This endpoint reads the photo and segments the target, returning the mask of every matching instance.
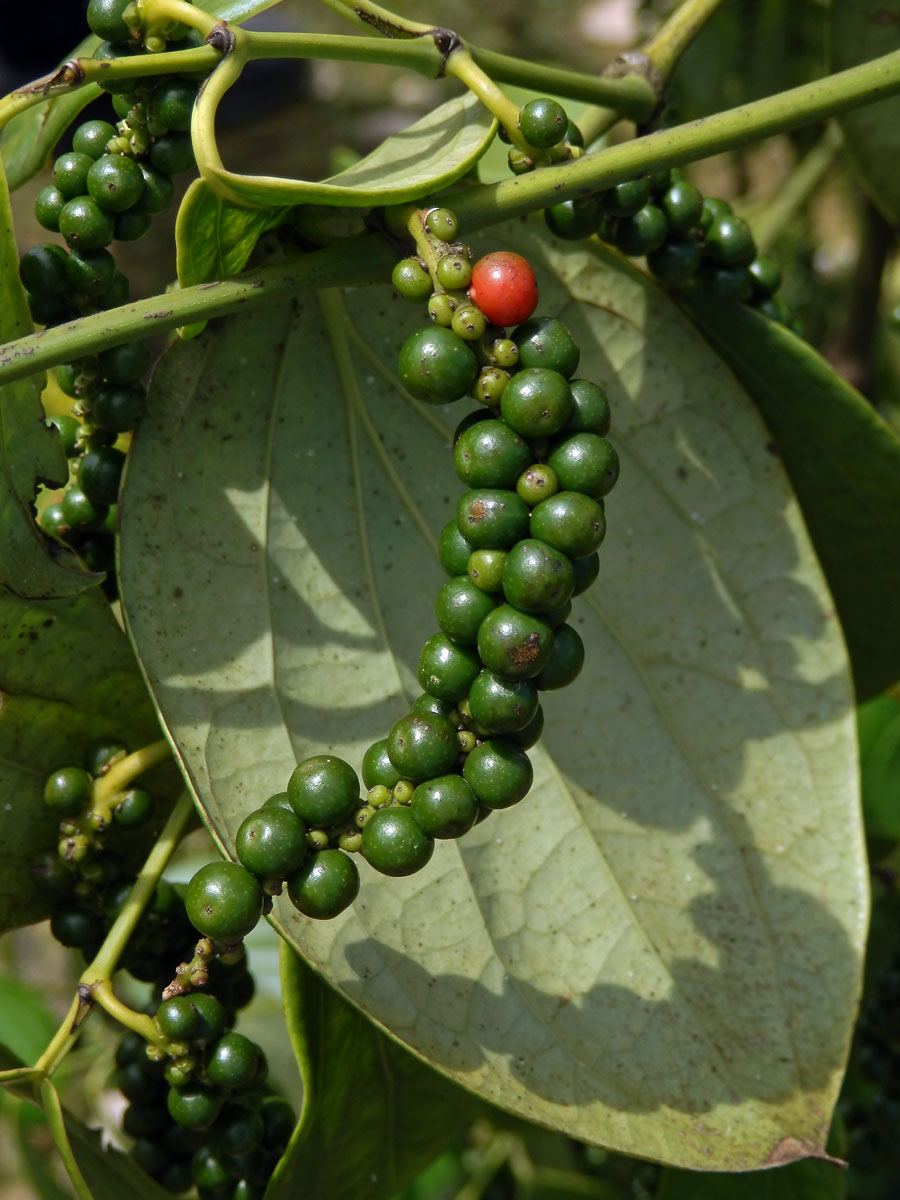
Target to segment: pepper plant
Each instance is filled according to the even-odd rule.
[[[0,930],[43,922],[84,960],[66,1017],[45,1039],[19,1019],[34,998],[10,979],[0,997],[0,1080],[36,1192],[55,1197],[60,1185],[34,1151],[34,1131],[48,1129],[76,1195],[243,1197],[734,1196],[767,1168],[786,1195],[877,1195],[895,1150],[868,1130],[869,1076],[890,1058],[898,741],[900,446],[893,428],[798,333],[771,254],[775,216],[742,214],[697,186],[694,165],[776,134],[826,128],[797,170],[783,205],[801,208],[842,131],[859,183],[890,223],[900,212],[896,180],[883,164],[896,151],[900,45],[873,0],[832,0],[830,73],[685,123],[672,119],[670,82],[721,0],[683,0],[641,46],[595,74],[532,62],[478,46],[444,6],[322,0],[352,28],[340,34],[243,29],[271,0],[89,0],[86,38],[58,68],[1,100],[0,344],[0,777],[3,781]],[[455,94],[336,174],[317,182],[249,172],[219,149],[216,110],[249,62],[323,58],[455,81]],[[297,1059],[299,1115],[268,1078],[264,1050],[236,1026],[255,988],[242,941],[264,915],[279,934],[284,1025]],[[132,297],[115,248],[145,235],[187,172],[166,293]],[[122,1119],[105,1149],[70,1096],[85,1031],[102,1025]],[[48,240],[30,247],[15,236],[9,194],[49,167],[34,207]],[[215,847],[185,888],[165,874],[184,837],[202,820]],[[860,1003],[870,904],[867,831],[880,887],[857,1056],[835,1121]],[[843,1157],[871,1175],[871,1190],[834,1166]],[[104,96],[106,117],[78,115]]]

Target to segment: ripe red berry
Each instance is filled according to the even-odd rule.
[[[468,292],[473,302],[477,304],[489,322],[499,326],[516,325],[528,319],[535,310],[538,300],[538,289],[536,277],[530,264],[520,255],[509,252],[493,252],[481,258],[473,267],[471,283]]]

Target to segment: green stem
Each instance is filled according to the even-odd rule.
[[[502,91],[475,61],[469,51],[461,45],[448,58],[445,70],[447,75],[456,78],[474,93],[488,110],[500,122],[513,145],[525,153],[532,153],[532,149],[522,135],[518,128],[519,109]]]
[[[49,1079],[44,1079],[40,1086],[40,1100],[47,1123],[73,1189],[78,1200],[95,1200],[78,1166],[66,1129],[64,1115],[57,1091]]]
[[[176,21],[196,30],[206,37],[219,22],[218,18],[212,16],[184,0],[138,0],[141,14],[145,24],[161,25],[171,21]]]
[[[643,46],[642,51],[665,80],[671,73],[678,60],[709,18],[722,2],[722,0],[685,0],[652,38]]]
[[[290,58],[364,62],[403,67],[414,70],[430,78],[439,77],[442,67],[441,55],[432,38],[420,37],[395,41],[356,36],[282,33],[267,33],[247,31],[248,57],[254,59]]]
[[[435,27],[402,18],[370,0],[319,0],[324,4],[344,18],[369,30],[374,30],[386,36],[394,38],[414,38],[431,32]]]
[[[649,119],[657,106],[657,97],[653,88],[644,76],[635,74],[614,78],[588,75],[558,67],[528,62],[466,43],[472,58],[491,78],[499,82],[532,89],[539,96],[550,94],[610,107],[615,110],[620,118],[628,118],[639,122]]]
[[[127,788],[130,783],[146,771],[168,759],[171,755],[169,744],[163,738],[158,741],[141,748],[115,763],[105,775],[100,777],[95,784],[92,809],[96,811],[108,812],[117,796]]]
[[[570,163],[552,166],[516,178],[455,195],[453,205],[463,230],[478,228],[544,207],[548,203],[587,194],[629,178],[689,162],[745,145],[771,135],[811,124],[869,102],[884,99],[900,92],[900,50],[825,78],[734,109],[583,156]]]
[[[202,179],[211,190],[225,199],[240,204],[241,200],[217,176],[216,171],[225,169],[215,139],[215,117],[218,106],[226,92],[238,81],[247,60],[246,47],[247,35],[239,30],[233,30],[233,42],[231,52],[221,59],[216,68],[207,79],[193,107],[190,127],[192,143],[198,170]]]
[[[397,256],[389,244],[376,235],[362,234],[338,241],[321,250],[284,263],[240,275],[232,279],[202,284],[95,314],[27,336],[0,347],[0,385],[50,367],[116,345],[213,318],[262,303],[284,302],[308,289],[332,286],[369,284],[374,280],[388,278]]]

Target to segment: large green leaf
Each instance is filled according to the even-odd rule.
[[[845,136],[843,152],[852,164],[865,191],[891,224],[900,223],[900,177],[895,167],[900,151],[900,97],[856,109],[841,116],[840,121]],[[900,23],[883,0],[830,0],[828,35],[830,66],[833,71],[847,69],[900,48]]]
[[[267,1191],[267,1200],[287,1200],[301,1192],[305,1200],[355,1200],[364,1181],[367,1200],[387,1200],[423,1170],[472,1120],[479,1106],[474,1098],[443,1079],[379,1031],[317,977],[295,952],[283,945],[281,976],[285,1013],[303,1080],[304,1104],[299,1125]]]
[[[782,458],[800,502],[809,532],[831,588],[848,645],[859,699],[869,697],[900,678],[900,624],[895,610],[900,589],[900,439],[859,393],[846,383],[816,351],[786,328],[741,305],[726,303],[698,292],[686,302],[697,322],[752,396],[773,436],[773,451]]]
[[[159,728],[129,646],[98,587],[74,597],[40,601],[29,601],[0,588],[0,855],[0,932],[45,919],[50,909],[48,897],[32,874],[31,865],[37,854],[56,847],[59,818],[42,804],[43,779],[58,765],[81,761],[89,742],[102,737],[117,737],[132,749],[159,737]],[[139,862],[146,852],[146,830],[134,839]]]
[[[43,535],[34,521],[34,499],[40,482],[58,485],[66,481],[68,474],[63,445],[57,432],[46,425],[40,399],[41,376],[31,376],[0,388],[0,584],[23,596],[58,596],[80,591],[97,581],[97,577],[86,572],[72,553]],[[25,295],[18,274],[18,258],[7,187],[0,163],[0,345],[33,331]]]
[[[459,842],[441,843],[427,869],[407,879],[384,879],[361,862],[362,893],[350,911],[330,923],[302,919],[283,898],[275,907],[282,929],[325,978],[418,1054],[489,1101],[575,1136],[681,1166],[739,1170],[804,1156],[823,1145],[852,1027],[867,909],[850,673],[834,609],[790,489],[751,402],[688,322],[654,285],[601,248],[552,245],[524,222],[491,238],[531,257],[542,281],[542,313],[560,313],[582,345],[581,373],[607,386],[623,475],[607,506],[609,529],[599,584],[573,617],[589,648],[586,671],[570,689],[546,697],[547,732],[533,753],[536,787],[519,807],[490,817]],[[297,759],[328,749],[357,762],[415,695],[419,646],[433,632],[432,599],[441,581],[432,535],[452,516],[459,491],[447,443],[466,405],[425,410],[399,389],[392,368],[401,338],[421,320],[384,288],[348,292],[349,317],[331,330],[350,341],[342,387],[314,299],[217,325],[162,360],[122,497],[122,583],[127,618],[152,689],[216,836],[229,849],[242,815],[284,785]]]
[[[699,1175],[695,1172],[671,1171],[665,1173],[656,1200],[843,1200],[847,1193],[846,1172],[836,1163],[808,1161],[792,1164],[780,1169],[762,1174],[738,1177],[709,1174]]]
[[[900,841],[900,696],[889,693],[872,699],[859,708],[858,715],[862,792],[866,829],[869,836]]]
[[[496,126],[494,119],[473,94],[468,93],[447,101],[405,129],[385,139],[375,150],[340,173],[320,182],[284,179],[265,176],[245,176],[221,169],[213,169],[213,173],[237,196],[249,203],[267,206],[309,204],[364,207],[374,205],[402,203],[445,188],[468,172],[491,144]]]

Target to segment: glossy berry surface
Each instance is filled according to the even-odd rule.
[[[531,680],[516,681],[504,679],[488,670],[483,670],[475,680],[469,694],[469,704],[474,719],[484,730],[497,734],[505,734],[524,729],[531,721],[537,710],[538,702],[537,689]]]
[[[261,890],[254,876],[238,863],[222,861],[205,865],[190,880],[185,895],[185,908],[188,919],[199,932],[215,940],[227,942],[238,941],[258,923],[261,915],[263,898]]]
[[[469,294],[490,322],[503,327],[517,324],[528,319],[535,310],[538,300],[538,289],[536,277],[529,263],[522,256],[509,252],[495,252],[478,259],[473,268]]]
[[[144,342],[132,341],[102,351],[99,357],[99,369],[105,383],[117,385],[137,385],[149,369],[150,358]]]
[[[393,269],[391,278],[394,287],[403,298],[413,303],[425,303],[432,294],[433,286],[430,276],[417,259],[411,257],[399,261]]]
[[[173,1121],[190,1129],[198,1130],[208,1128],[216,1119],[222,1107],[223,1097],[219,1090],[198,1083],[179,1088],[170,1088],[167,1098],[167,1109]]]
[[[476,644],[480,624],[496,605],[495,599],[483,591],[466,575],[460,575],[448,580],[439,591],[435,601],[435,614],[442,631],[455,642],[464,645]]]
[[[144,414],[146,403],[146,394],[142,388],[130,386],[107,386],[99,389],[94,397],[91,408],[91,417],[94,424],[103,429],[112,432],[122,432],[134,429]]]
[[[370,789],[379,785],[391,788],[402,779],[401,774],[391,762],[388,750],[388,738],[383,738],[371,745],[365,752],[362,763],[362,777],[365,788]]]
[[[702,253],[698,242],[690,239],[676,240],[667,240],[662,246],[647,254],[647,264],[652,273],[664,283],[677,286],[686,283],[696,275],[701,263]]]
[[[74,151],[85,155],[95,160],[102,156],[108,143],[116,134],[116,128],[105,120],[93,119],[80,124],[73,135],[72,142]]]
[[[535,683],[539,690],[555,690],[569,685],[581,672],[584,662],[584,646],[581,637],[573,627],[564,623],[554,629],[553,644],[549,658],[539,675],[535,677]]]
[[[566,379],[557,371],[546,368],[531,368],[522,370],[512,377],[501,398],[501,413],[505,421],[520,435],[531,438],[552,436],[564,426],[571,413],[573,405],[572,394]]]
[[[598,502],[587,496],[573,491],[563,491],[537,505],[531,515],[531,535],[549,544],[573,559],[585,557],[593,553],[603,541],[606,529],[606,523],[603,510]]]
[[[417,673],[418,682],[425,691],[441,700],[454,703],[463,698],[481,666],[476,653],[470,646],[458,644],[444,633],[432,635],[424,644],[420,656]]]
[[[451,330],[439,325],[422,328],[407,337],[400,350],[398,368],[401,380],[410,394],[429,403],[439,404],[457,400],[467,393],[475,381],[478,371],[478,365],[474,354],[466,342]]]
[[[570,199],[548,207],[544,211],[545,222],[552,233],[564,240],[581,240],[589,236],[597,229],[600,219],[600,204],[594,196],[578,199]]]
[[[520,474],[532,462],[532,451],[527,442],[502,420],[482,420],[467,429],[457,438],[454,450],[454,465],[458,476],[469,488],[513,488]]]
[[[388,742],[391,761],[401,773],[402,778],[419,782],[454,771],[458,757],[458,745],[455,728],[447,718],[437,714],[411,713],[395,723],[388,737]]]
[[[352,767],[342,759],[331,755],[318,755],[305,760],[296,767],[288,781],[287,790],[291,804],[298,816],[312,826],[327,827],[347,819],[358,804],[360,789],[358,777]]]
[[[500,489],[474,489],[465,492],[459,499],[457,507],[457,525],[460,532],[475,549],[506,549],[528,534],[528,508],[515,491]]]
[[[324,849],[314,854],[295,872],[287,880],[287,888],[290,901],[302,914],[317,919],[331,919],[346,909],[355,900],[359,890],[359,875],[356,865],[349,856],[339,849]]]
[[[605,495],[614,487],[619,475],[619,459],[614,447],[604,438],[592,433],[579,433],[559,443],[552,452],[548,461],[558,477],[561,490],[578,491],[597,499]]]
[[[533,507],[541,501],[556,493],[559,489],[559,482],[553,469],[547,463],[536,463],[528,467],[516,481],[516,492],[528,507]]]
[[[473,544],[468,541],[459,530],[455,518],[444,526],[439,537],[438,554],[441,566],[448,575],[455,576],[466,572],[468,565],[469,558],[475,548]]]
[[[473,826],[478,812],[478,802],[469,784],[459,774],[450,774],[423,782],[415,790],[411,804],[411,811],[420,829],[428,836],[438,839],[448,839],[462,836]]]
[[[195,1036],[200,1024],[199,1016],[190,995],[181,995],[162,1002],[156,1012],[156,1020],[164,1036],[177,1041],[186,1041]]]
[[[77,476],[79,487],[94,505],[108,505],[114,503],[117,497],[125,458],[123,453],[110,446],[98,446],[85,454],[80,461]]]
[[[229,1089],[242,1088],[249,1084],[257,1074],[261,1060],[261,1050],[252,1040],[237,1032],[228,1032],[211,1047],[206,1063],[206,1073],[211,1083],[218,1087]]]
[[[43,794],[44,804],[53,811],[65,816],[74,816],[81,812],[90,803],[93,793],[93,781],[88,772],[77,766],[64,766],[53,772],[45,782]]]
[[[497,675],[508,680],[528,679],[538,674],[549,660],[554,638],[553,632],[549,625],[537,616],[523,612],[507,604],[495,608],[483,621],[478,633],[478,653],[485,667]]]
[[[86,250],[95,250],[103,248],[112,240],[114,231],[113,222],[109,213],[100,208],[90,196],[80,195],[67,201],[59,212],[59,231],[71,247]]]
[[[524,612],[540,614],[552,613],[569,600],[575,588],[575,574],[570,558],[545,542],[532,538],[521,540],[508,554],[503,568],[503,592],[509,604]]]
[[[526,795],[533,782],[533,769],[530,761],[522,748],[507,740],[493,739],[481,743],[468,755],[463,768],[463,777],[472,789],[479,802],[489,808],[500,809],[514,805]]]
[[[90,28],[98,37],[112,41],[120,41],[128,38],[130,34],[129,26],[124,22],[124,14],[129,5],[129,0],[90,0],[87,9],[87,22]]]
[[[748,224],[732,214],[715,218],[706,230],[705,239],[705,250],[710,259],[720,266],[727,267],[745,266],[752,261],[756,253],[754,240]]]
[[[616,245],[626,254],[633,256],[645,255],[659,248],[665,242],[668,231],[668,223],[662,210],[653,204],[647,204],[630,216],[620,220],[616,234]]]
[[[419,826],[411,809],[401,806],[389,806],[375,812],[365,825],[362,836],[362,853],[367,862],[382,874],[395,877],[410,875],[425,866],[432,856],[435,842]]]
[[[573,375],[580,359],[580,350],[571,332],[565,324],[557,318],[542,317],[526,321],[515,330],[512,337],[519,349],[519,368],[542,367],[559,373],[567,379]]]
[[[86,177],[87,191],[91,198],[106,212],[120,213],[134,206],[140,199],[144,189],[144,179],[139,165],[134,159],[126,156],[105,154],[91,164]]]
[[[255,876],[281,880],[300,867],[307,855],[306,825],[295,813],[279,807],[261,809],[247,815],[241,824],[235,838],[236,854],[242,865]]]
[[[545,148],[555,146],[565,138],[569,122],[565,110],[557,101],[547,98],[539,98],[528,102],[521,109],[519,115],[519,128],[524,138],[531,146]]]
[[[152,796],[144,787],[132,787],[121,796],[113,810],[113,818],[119,826],[126,829],[138,828],[147,823],[153,814],[154,804]]]
[[[481,590],[493,595],[502,591],[502,575],[507,555],[507,551],[484,548],[476,550],[471,554],[467,564],[467,574],[471,581]]]

